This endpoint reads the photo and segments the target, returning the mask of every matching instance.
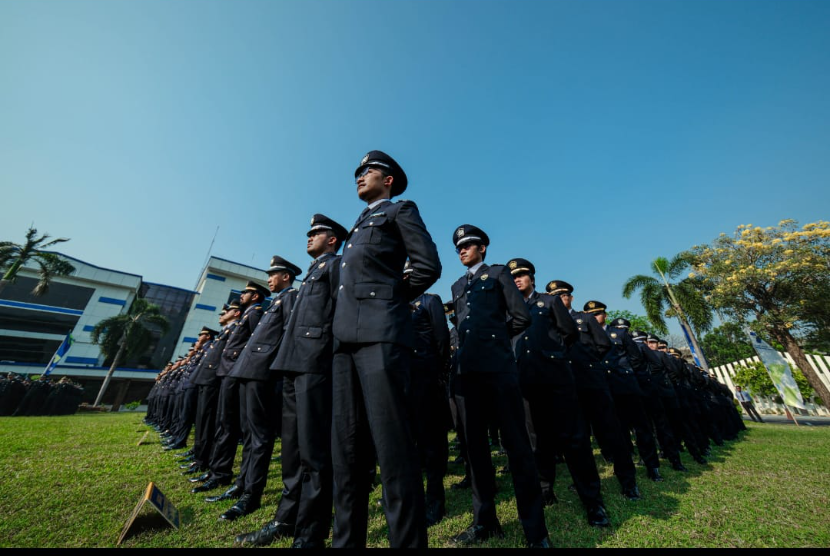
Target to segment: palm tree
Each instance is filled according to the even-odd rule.
[[[673,284],[669,284],[669,278],[676,279],[686,271],[690,265],[685,253],[681,253],[669,260],[660,256],[651,263],[652,272],[659,275],[660,279],[645,275],[636,275],[628,279],[623,286],[623,296],[628,299],[635,291],[640,290],[640,298],[648,318],[657,330],[666,335],[668,331],[664,316],[676,317],[683,328],[687,328],[692,344],[704,367],[708,369],[696,339],[696,333],[704,332],[710,329],[713,323],[713,314],[711,308],[706,304],[703,294],[692,278],[685,278]]]
[[[169,329],[169,321],[161,312],[160,307],[142,298],[136,298],[127,313],[110,317],[99,322],[90,333],[92,343],[100,345],[102,352],[106,358],[113,357],[112,363],[95,401],[93,406],[99,406],[116,368],[125,357],[140,354],[146,350],[152,340],[152,330],[148,325],[159,329],[163,335]]]
[[[37,230],[32,225],[26,233],[26,240],[24,244],[20,245],[7,241],[0,242],[0,272],[3,272],[3,276],[0,280],[0,294],[5,289],[7,285],[14,282],[21,268],[31,262],[35,262],[38,266],[39,281],[31,293],[37,297],[47,293],[53,276],[67,276],[75,271],[75,267],[55,253],[50,253],[42,250],[70,240],[66,238],[60,238],[49,241],[49,234],[44,234],[39,237]]]

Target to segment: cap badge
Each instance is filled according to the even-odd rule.
[[[313,226],[315,222],[314,217],[312,217],[310,223],[311,226]]]
[[[544,302],[540,301],[538,301],[537,304],[537,306],[541,308],[544,307]]]
[[[481,280],[483,281],[488,279],[489,275],[488,274],[484,274],[481,276]]]
[[[369,159],[369,154],[365,155],[361,161],[361,165],[366,164]]]
[[[456,232],[456,237],[460,238],[464,236],[464,229],[462,228],[458,228]]]
[[[508,265],[511,270],[516,269],[518,265],[516,261],[514,260],[512,261],[510,261]]]
[[[588,303],[588,307],[591,309],[595,308],[596,304],[592,301]]]

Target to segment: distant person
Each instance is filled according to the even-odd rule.
[[[755,408],[751,397],[749,393],[743,391],[741,386],[736,386],[735,396],[749,416],[753,421],[764,422],[760,415]]]

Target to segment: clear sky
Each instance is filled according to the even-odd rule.
[[[620,296],[625,278],[649,271],[649,261],[710,241],[740,224],[773,225],[786,218],[809,222],[830,217],[830,2],[824,1],[435,1],[100,0],[0,1],[0,239],[21,242],[28,226],[71,239],[60,251],[90,263],[141,275],[148,281],[193,289],[218,226],[213,255],[264,268],[274,253],[306,268],[305,236],[312,214],[322,212],[348,227],[362,210],[352,175],[365,152],[380,148],[397,159],[411,182],[403,197],[416,202],[440,252],[445,274],[431,291],[447,298],[451,283],[463,273],[450,237],[460,223],[476,224],[492,237],[488,264],[523,256],[535,263],[540,285],[555,277],[575,284],[575,306],[596,298],[613,308],[645,313],[638,301]]]

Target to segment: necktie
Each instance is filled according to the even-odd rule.
[[[473,275],[472,272],[468,271],[467,270],[466,275],[467,283],[469,284],[472,280],[473,279]]]

